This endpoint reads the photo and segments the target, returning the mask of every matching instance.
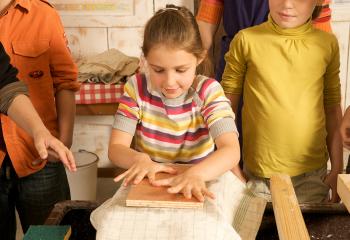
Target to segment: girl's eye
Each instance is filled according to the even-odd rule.
[[[177,69],[176,72],[181,73],[187,72],[186,71],[186,69]]]
[[[159,73],[161,73],[165,70],[161,69],[154,69],[153,68],[154,72]]]

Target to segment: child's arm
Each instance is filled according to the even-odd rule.
[[[337,175],[343,171],[343,155],[340,131],[339,131],[341,123],[342,114],[340,104],[341,100],[339,72],[340,60],[339,45],[336,38],[333,35],[333,40],[330,45],[332,51],[332,55],[326,69],[324,76],[324,105],[326,121],[327,140],[327,147],[331,163],[331,172],[329,173],[324,181],[327,184],[331,187],[332,193],[331,202],[339,202],[339,197],[337,194]]]
[[[237,112],[239,103],[241,95],[239,94],[225,94],[228,99],[230,100],[232,109],[236,115]],[[243,182],[245,183],[248,180],[246,176],[243,172],[239,165],[238,164],[231,170],[233,174]]]
[[[203,45],[207,52],[210,48],[212,44],[214,35],[218,28],[218,26],[222,17],[223,7],[223,1],[218,1],[212,2],[214,1],[201,0],[200,3],[199,9],[197,14],[196,19],[200,33]]]
[[[49,59],[50,71],[53,81],[53,85],[55,93],[55,99],[57,115],[57,119],[59,138],[69,149],[72,144],[74,121],[76,107],[75,104],[75,94],[74,92],[79,90],[80,84],[77,80],[78,74],[78,70],[76,65],[73,60],[71,53],[68,47],[65,32],[59,15],[56,11],[52,16],[52,29],[50,37]]]
[[[47,149],[51,148],[53,150],[57,153],[58,157],[70,171],[75,171],[76,167],[73,155],[68,148],[63,145],[60,141],[51,135],[44,125],[41,119],[35,110],[32,104],[27,96],[23,95],[19,95],[15,97],[8,110],[7,113],[17,124],[29,133],[33,137],[35,146],[39,154],[42,159],[46,159],[48,157],[48,153]]]
[[[340,129],[340,133],[342,137],[343,142],[343,146],[350,150],[350,107],[348,107],[345,112],[344,115],[341,125]]]
[[[117,182],[125,178],[124,185],[126,187],[130,181],[134,184],[138,184],[141,180],[147,176],[151,184],[155,179],[155,174],[158,172],[167,172],[172,174],[176,173],[175,169],[155,162],[151,160],[151,159],[147,154],[136,151],[130,148],[133,136],[126,132],[117,129],[113,129],[110,140],[108,152],[109,159],[116,165],[120,167],[128,170],[118,176],[113,180]]]
[[[206,159],[195,165],[182,174],[166,179],[155,181],[153,185],[160,186],[170,186],[167,192],[174,193],[183,193],[186,198],[196,197],[200,201],[204,201],[204,195],[214,199],[213,193],[209,192],[206,187],[205,182],[215,179],[222,174],[237,165],[240,157],[239,144],[237,136],[234,132],[228,132],[218,136],[215,140],[217,150],[208,156]]]
[[[324,181],[327,184],[331,187],[332,193],[331,202],[339,202],[339,197],[337,193],[337,175],[343,171],[343,154],[341,141],[341,137],[339,131],[339,127],[341,123],[342,114],[340,105],[336,105],[332,106],[325,107],[326,120],[327,140],[327,148],[329,153],[331,164],[331,172],[327,176]]]
[[[70,148],[72,144],[72,140],[74,124],[75,113],[76,109],[75,100],[75,93],[74,91],[62,89],[58,92],[57,92],[55,97],[56,103],[58,122],[59,135],[59,139],[69,148]]]

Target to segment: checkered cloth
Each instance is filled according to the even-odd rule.
[[[76,102],[76,104],[89,104],[110,103],[116,103],[118,99],[122,96],[123,92],[124,84],[109,85],[103,84],[99,84],[85,83],[81,85],[80,91],[76,92],[75,98]]]

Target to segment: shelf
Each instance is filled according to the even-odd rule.
[[[118,106],[118,104],[116,103],[104,103],[102,104],[77,104],[76,107],[76,115],[113,115],[116,113]]]

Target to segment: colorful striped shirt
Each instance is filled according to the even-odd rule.
[[[237,132],[234,120],[234,114],[232,111],[229,100],[226,98],[222,88],[216,80],[201,76],[197,76],[191,88],[184,94],[174,99],[168,99],[153,89],[149,80],[144,74],[138,74],[131,77],[125,85],[123,95],[119,101],[119,106],[114,120],[113,128],[135,135],[136,150],[148,154],[152,160],[159,162],[175,162],[194,163],[200,161],[214,151],[214,139],[224,133],[229,132]]]
[[[196,19],[199,20],[210,23],[215,24],[219,24],[221,20],[223,13],[224,5],[224,0],[201,0],[200,5]],[[323,30],[327,32],[331,32],[331,27],[330,23],[331,15],[331,10],[329,6],[329,5],[331,1],[329,0],[323,0],[322,5],[322,9],[320,14],[317,19],[316,18],[313,22],[314,27]]]

